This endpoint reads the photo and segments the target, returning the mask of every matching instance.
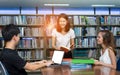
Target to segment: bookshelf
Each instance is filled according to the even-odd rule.
[[[113,34],[115,38],[116,48],[117,55],[116,56],[118,59],[120,56],[119,52],[120,53],[119,49],[120,51],[120,42],[119,44],[120,40],[120,33],[119,35],[120,29],[120,15],[104,15],[103,14],[102,19],[100,15],[100,20],[103,19],[101,23],[100,21],[99,29],[106,29],[110,30]]]
[[[52,54],[52,52],[54,49],[52,47],[52,43],[51,34],[52,30],[55,26],[58,15],[52,14],[43,15],[35,14],[36,15],[30,14],[0,14],[0,30],[1,32],[1,28],[8,24],[12,23],[17,25],[19,28],[21,33],[20,34],[21,38],[19,44],[17,48],[19,55],[26,60],[31,61],[40,60],[45,58],[49,58]],[[98,47],[96,41],[96,37],[99,30],[102,29],[109,29],[114,34],[116,42],[116,50],[118,54],[117,57],[119,57],[120,55],[119,56],[120,50],[119,52],[120,46],[120,15],[69,15],[69,20],[72,28],[74,29],[76,37],[75,38],[75,49],[73,52],[73,57],[77,58],[82,57],[91,57],[95,58],[97,57],[96,51],[97,53]],[[2,37],[0,33],[0,50],[1,50],[4,44]]]
[[[120,39],[119,41],[120,37],[119,33],[120,29],[120,15],[92,15],[91,14],[92,18],[89,18],[90,15],[83,15],[85,16],[83,20],[82,21],[84,22],[81,22],[82,17],[78,15],[78,16],[75,15],[74,19],[78,19],[77,20],[77,23],[76,20],[73,22],[75,22],[74,27],[74,29],[76,33],[75,43],[77,44],[76,48],[76,52],[72,53],[76,55],[73,56],[77,57],[78,54],[78,58],[80,56],[84,56],[97,58],[97,56],[92,56],[96,54],[98,47],[96,41],[96,36],[99,30],[106,30],[104,29],[110,30],[113,34],[115,38],[116,44],[116,51],[118,51],[120,47],[120,43],[119,45]],[[81,50],[85,50],[86,51],[81,51]],[[86,34],[82,34],[84,33],[86,32]],[[96,49],[96,53],[95,51]],[[91,22],[93,23],[90,23]],[[86,29],[83,29],[84,28]],[[88,51],[89,50],[91,51]],[[80,54],[81,53],[83,54]]]
[[[119,45],[120,37],[120,15],[69,15],[69,19],[71,24],[71,27],[74,29],[76,37],[75,40],[75,50],[73,52],[73,56],[74,58],[89,57],[96,58],[98,57],[95,55],[99,55],[97,53],[99,48],[98,47],[96,42],[96,38],[98,31],[102,29],[106,29],[111,30],[111,33],[112,31],[115,37],[116,43],[116,52],[117,50],[117,53],[120,48],[120,43]],[[46,25],[50,24],[53,25],[53,29],[55,25],[56,24],[56,20],[58,15],[47,15],[46,18],[47,22]],[[49,54],[48,53],[50,50],[55,50],[52,47],[51,42],[52,44],[51,35],[46,34],[47,42],[47,47],[46,47],[48,51],[47,52],[47,56],[51,55]],[[47,25],[46,27],[48,27]],[[52,32],[52,29],[51,30]]]
[[[40,15],[36,14],[37,15],[29,14],[15,14],[17,15],[13,14],[15,15],[11,14],[13,15],[9,14],[0,14],[0,30],[1,32],[1,28],[8,24],[14,24],[18,26],[20,30],[20,41],[17,48],[18,52],[19,55],[24,59],[28,61],[40,60],[44,58],[45,58],[45,54],[44,54],[45,49],[44,44],[45,46],[44,42],[45,38],[44,40],[44,24],[45,20],[44,19],[44,15]],[[0,48],[1,50],[4,44],[3,39],[1,33],[0,36],[0,41],[1,45]]]
[[[97,15],[73,15],[73,19],[74,23],[73,21],[74,28],[73,26],[75,33],[76,36],[75,41],[75,50],[73,52],[73,57],[76,58],[82,58],[91,57],[95,57],[95,52],[96,54],[95,50],[97,49],[96,36],[98,31],[98,27],[99,23],[97,22],[99,22],[98,17]]]

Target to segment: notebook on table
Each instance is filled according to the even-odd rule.
[[[61,65],[63,59],[64,53],[64,51],[56,50],[55,50],[52,57],[52,61],[55,63],[51,65]]]

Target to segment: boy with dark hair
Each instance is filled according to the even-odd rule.
[[[2,30],[2,35],[5,42],[5,45],[2,51],[1,50],[0,60],[4,65],[5,66],[7,70],[10,75],[27,75],[27,71],[26,73],[25,69],[28,70],[32,71],[35,70],[39,69],[43,67],[48,66],[53,63],[52,61],[48,61],[44,60],[31,63],[25,61],[20,57],[15,49],[18,44],[20,39],[20,34],[19,36],[20,31],[18,27],[16,25],[10,24],[11,25],[6,25]]]

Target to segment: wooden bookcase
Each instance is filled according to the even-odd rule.
[[[55,26],[58,15],[53,15],[49,14],[47,15],[43,15],[35,14],[37,15],[27,14],[13,14],[15,15],[7,14],[0,14],[0,29],[6,25],[12,23],[18,26],[21,32],[20,34],[21,36],[20,42],[17,48],[19,55],[26,60],[34,61],[37,60],[45,59],[51,56],[50,51],[53,51],[52,45],[51,34],[52,30]],[[75,49],[73,52],[73,56],[74,58],[89,57],[97,58],[96,53],[97,53],[99,48],[98,47],[96,42],[96,38],[97,34],[100,29],[107,29],[112,31],[115,37],[116,43],[116,50],[118,54],[117,56],[119,56],[120,50],[119,52],[120,46],[120,15],[69,15],[69,18],[71,26],[74,29],[76,37],[75,38]],[[0,33],[0,48],[1,50],[4,44],[2,37]]]
[[[115,36],[116,44],[116,50],[118,54],[119,52],[120,46],[119,41],[120,43],[120,35],[118,34],[120,30],[120,15],[78,15],[76,16],[75,14],[74,19],[74,29],[76,34],[75,43],[77,44],[76,47],[76,52],[73,53],[75,57],[85,57],[83,56],[87,57],[98,58],[99,56],[98,52],[100,51],[98,50],[99,48],[97,45],[96,40],[97,32],[98,34],[99,30],[110,30],[113,34]],[[83,21],[82,18],[82,17],[84,17]],[[79,19],[76,19],[77,18]]]
[[[44,23],[45,25],[44,21],[45,23],[44,15],[40,15],[24,14],[15,14],[17,15],[13,14],[15,15],[8,14],[10,15],[6,14],[8,15],[4,14],[0,14],[0,28],[1,28],[8,24],[14,24],[18,26],[20,30],[20,40],[19,44],[17,48],[19,55],[26,60],[31,61],[44,59],[47,56],[43,53],[45,53],[44,34]],[[1,50],[4,44],[1,34],[0,32],[0,36],[1,37],[0,41],[1,45],[0,48],[1,46]]]

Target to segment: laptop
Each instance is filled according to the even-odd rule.
[[[61,65],[63,59],[64,53],[64,51],[56,50],[55,49],[52,57],[52,62],[53,60],[54,64],[51,65]]]

